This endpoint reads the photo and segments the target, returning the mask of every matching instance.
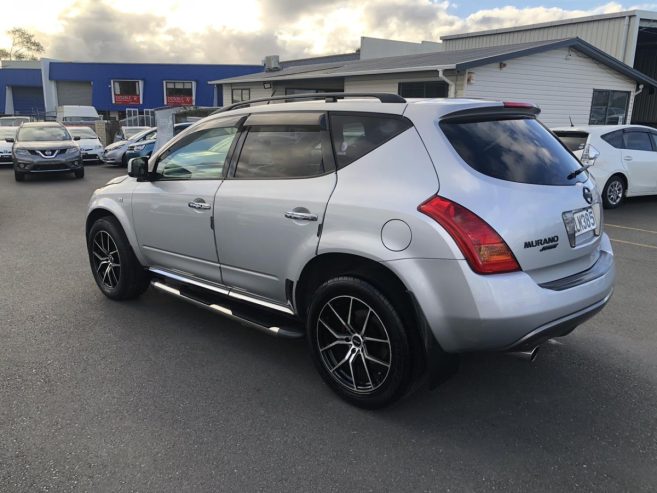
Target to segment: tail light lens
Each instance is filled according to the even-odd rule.
[[[478,216],[462,206],[445,198],[434,196],[418,206],[418,210],[435,220],[449,233],[456,243],[473,270],[480,274],[489,274],[519,271],[520,267],[515,257],[505,242],[494,229]]]

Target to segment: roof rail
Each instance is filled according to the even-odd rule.
[[[337,93],[310,93],[278,96],[274,96],[266,98],[261,98],[235,103],[219,109],[211,114],[215,114],[243,107],[249,107],[255,103],[267,102],[285,100],[304,100],[323,99],[327,102],[335,102],[339,99],[350,98],[361,98],[365,97],[378,99],[383,103],[403,103],[407,102],[404,98],[396,94],[388,93]]]

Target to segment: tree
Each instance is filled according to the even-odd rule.
[[[38,56],[44,52],[44,46],[36,39],[34,35],[23,28],[16,27],[6,31],[11,41],[9,49],[0,48],[0,59],[13,60],[36,60]]]

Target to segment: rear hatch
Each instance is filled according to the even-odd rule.
[[[439,164],[438,169],[441,182],[440,195],[465,207],[488,223],[504,240],[517,260],[520,268],[540,283],[556,280],[584,271],[593,265],[600,255],[600,236],[602,232],[602,212],[595,186],[579,162],[559,140],[535,118],[539,110],[531,105],[514,105],[461,111],[443,116],[439,125],[453,152],[455,166],[450,166],[451,176],[446,176]],[[446,159],[442,156],[437,163]]]
[[[554,130],[554,133],[569,150],[579,159],[581,159],[584,150],[588,141],[589,136],[588,132],[576,130]]]

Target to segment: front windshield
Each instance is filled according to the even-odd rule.
[[[71,136],[65,128],[57,126],[24,126],[19,129],[17,141],[62,141],[71,140]]]
[[[135,127],[133,128],[125,128],[123,129],[123,133],[126,138],[132,140],[134,136],[135,137],[139,136],[139,134],[144,133],[149,130],[151,130],[149,128],[139,127]]]
[[[17,128],[15,127],[0,127],[0,139],[13,138],[15,138],[17,130]]]
[[[97,138],[97,134],[90,128],[82,127],[73,128],[69,127],[68,130],[71,135],[75,137],[79,137],[83,139],[93,139]]]

